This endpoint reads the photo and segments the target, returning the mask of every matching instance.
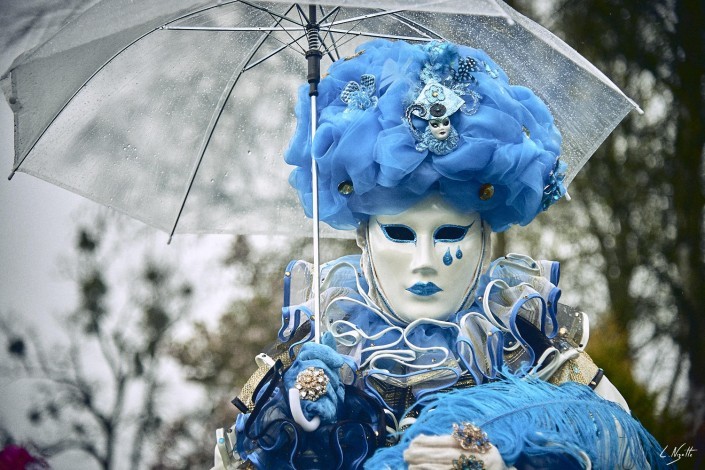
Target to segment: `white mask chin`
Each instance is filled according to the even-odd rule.
[[[445,320],[465,306],[468,296],[472,294],[483,265],[489,239],[478,214],[464,214],[457,211],[436,195],[397,215],[379,215],[370,218],[367,231],[367,248],[376,286],[383,301],[396,317],[407,323],[423,318]]]

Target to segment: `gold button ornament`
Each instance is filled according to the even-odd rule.
[[[495,191],[493,185],[488,183],[481,186],[479,192],[479,198],[484,201],[489,200],[493,196]]]

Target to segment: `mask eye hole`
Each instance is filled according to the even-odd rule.
[[[416,240],[416,233],[409,227],[404,225],[396,224],[379,224],[380,227],[385,236],[390,240],[396,243],[414,243]]]
[[[437,228],[434,234],[434,242],[443,242],[447,243],[458,242],[465,238],[468,231],[472,224],[467,226],[449,225],[443,225]]]

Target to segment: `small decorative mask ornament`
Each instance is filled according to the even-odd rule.
[[[451,127],[449,118],[446,117],[441,119],[430,119],[429,123],[431,134],[437,139],[442,141],[447,139],[450,135],[450,129]]]
[[[465,105],[465,101],[453,90],[432,79],[426,84],[412,104],[407,109],[407,120],[417,141],[417,150],[422,151],[428,149],[438,155],[446,155],[457,147],[459,139],[458,132],[451,126],[450,116],[459,110]],[[414,127],[413,122],[414,116],[429,121],[425,131],[421,132]]]
[[[458,111],[471,115],[478,111],[480,95],[471,88],[477,81],[472,74],[484,71],[472,57],[458,57],[456,49],[450,43],[435,43],[430,51],[431,60],[424,67],[420,74],[420,79],[424,85],[414,101],[406,110],[406,120],[417,142],[416,148],[420,151],[428,150],[439,156],[446,155],[455,149],[459,142],[458,134],[451,124],[451,116]],[[423,132],[414,125],[414,118],[421,118],[429,123]]]

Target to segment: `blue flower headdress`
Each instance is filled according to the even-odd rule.
[[[312,215],[311,153],[317,162],[319,178],[319,218],[335,228],[351,229],[375,214],[393,214],[402,212],[433,193],[438,193],[460,212],[478,212],[494,231],[502,231],[514,224],[525,225],[565,194],[563,179],[565,164],[559,159],[561,138],[548,107],[528,88],[509,84],[507,76],[483,51],[446,42],[413,45],[402,41],[375,40],[361,46],[354,58],[335,61],[320,84],[317,102],[319,121],[314,142],[310,142],[310,102],[307,98],[308,86],[301,87],[297,112],[298,125],[284,159],[296,167],[290,177],[307,215]]]

